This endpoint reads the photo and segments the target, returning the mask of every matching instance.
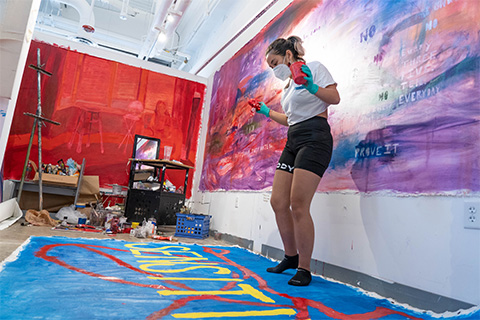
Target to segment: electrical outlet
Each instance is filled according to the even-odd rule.
[[[465,202],[464,205],[464,228],[475,229],[480,229],[480,203],[476,202]]]
[[[202,203],[200,204],[208,204],[210,203],[211,195],[207,193],[203,192],[202,193],[200,202]]]
[[[263,202],[269,202],[270,200],[270,194],[266,193],[263,193]]]
[[[235,208],[239,208],[239,196],[236,196],[235,199]]]

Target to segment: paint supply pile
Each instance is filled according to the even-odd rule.
[[[170,180],[166,179],[165,180],[162,186],[159,182],[157,177],[150,176],[147,180],[148,181],[136,181],[132,184],[134,189],[145,190],[158,191],[161,187],[163,192],[178,193],[183,193],[184,187],[182,186],[176,187]]]
[[[157,223],[155,218],[144,219],[142,223],[136,222],[128,222],[122,211],[115,211],[110,207],[104,208],[102,202],[97,203],[90,203],[87,205],[81,205],[65,207],[58,211],[55,216],[59,221],[53,220],[54,230],[90,232],[98,232],[113,236],[117,234],[128,234],[132,237],[141,238],[150,238],[156,240],[173,241],[173,236],[168,236],[157,229]]]
[[[130,234],[138,238],[149,238],[155,235],[157,231],[156,220],[155,218],[151,218],[147,221],[146,219],[143,220],[142,225],[137,226],[135,229],[131,230]]]
[[[50,164],[52,163],[47,164],[43,163],[42,166],[42,172],[44,173],[58,175],[68,176],[79,175],[79,173],[81,169],[81,165],[79,164],[71,158],[68,158],[66,166],[65,164],[63,160],[63,159],[58,160],[56,164]],[[29,161],[29,164],[32,165],[32,161]]]
[[[86,215],[77,210],[76,209],[74,205],[69,206],[61,208],[56,214],[55,217],[59,220],[64,221],[71,224],[75,224],[77,223],[79,219],[86,219],[87,217]]]
[[[94,232],[103,233],[110,236],[114,236],[118,234],[126,234],[139,239],[150,239],[166,241],[174,241],[174,229],[169,229],[165,219],[159,222],[163,226],[161,230],[157,229],[157,221],[155,215],[151,215],[147,212],[141,215],[142,222],[132,219],[134,221],[128,221],[129,217],[125,216],[124,204],[119,204],[104,206],[108,199],[96,197],[97,201],[83,203],[79,203],[61,208],[58,212],[51,215],[55,220],[51,224],[54,230],[89,232]],[[202,239],[208,237],[209,225],[209,217],[202,219],[200,227],[198,221],[195,222],[196,226],[192,227],[190,231],[189,226],[184,227],[185,231],[176,231],[181,236],[192,237]],[[190,215],[190,208],[183,206],[178,209],[180,215],[199,216],[201,215]],[[44,225],[50,224],[47,220]]]

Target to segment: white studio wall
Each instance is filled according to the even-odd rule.
[[[40,4],[40,0],[5,1],[0,1],[0,74],[2,74],[0,81],[0,167],[2,167],[4,155],[9,134],[21,81],[29,48],[33,33],[35,22]]]
[[[464,229],[463,205],[465,199],[449,197],[398,197],[354,194],[325,194],[317,193],[312,203],[311,212],[316,227],[315,244],[312,259],[324,262],[369,275],[390,283],[394,282],[473,304],[478,305],[480,292],[480,235],[477,229]],[[212,215],[211,228],[216,231],[253,241],[253,250],[260,253],[263,245],[284,249],[276,226],[274,214],[269,203],[269,193],[221,192],[211,193],[197,194],[198,199],[194,203],[194,212]]]
[[[263,1],[235,2],[227,1],[222,5],[229,6],[237,6],[239,10],[233,10],[236,14],[229,16],[223,23],[221,27],[216,30],[216,42],[204,44],[199,55],[199,62],[192,66],[190,71],[201,76],[208,77],[222,65],[222,61],[229,58],[251,39],[249,31],[244,28],[253,29],[261,29],[270,21],[290,4],[293,0],[261,0]],[[240,8],[246,5],[250,6],[248,12]],[[251,16],[251,12],[258,12],[257,16]]]

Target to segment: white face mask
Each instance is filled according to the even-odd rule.
[[[273,68],[274,75],[279,79],[283,81],[287,80],[291,75],[291,71],[289,67],[284,63],[278,65]],[[284,61],[282,62],[285,62],[285,58]]]

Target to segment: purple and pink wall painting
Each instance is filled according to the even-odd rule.
[[[264,59],[267,46],[276,38],[297,35],[303,39],[306,52],[305,61],[319,60],[329,69],[338,85],[342,103],[329,107],[329,120],[334,138],[334,149],[332,161],[320,184],[318,191],[388,192],[414,194],[456,194],[480,191],[480,72],[480,24],[480,2],[467,0],[367,1],[328,0],[324,1],[306,1],[297,0],[290,5],[239,51],[214,76],[204,163],[200,188],[205,191],[226,190],[268,190],[272,184],[275,167],[286,140],[286,128],[261,115],[250,116],[249,98],[260,99],[275,110],[281,110],[280,102],[281,92],[285,84],[276,79]]]

